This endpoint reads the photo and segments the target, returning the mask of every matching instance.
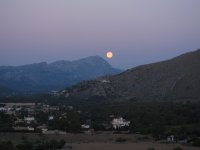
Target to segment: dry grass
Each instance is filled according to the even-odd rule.
[[[20,144],[23,140],[27,140],[33,142],[38,140],[43,141],[55,139],[58,140],[64,139],[66,142],[68,146],[72,146],[72,150],[146,150],[152,148],[156,150],[172,150],[176,147],[181,145],[173,144],[161,144],[153,142],[153,141],[150,136],[146,136],[134,134],[112,134],[108,132],[103,132],[103,133],[91,135],[83,134],[77,134],[55,135],[45,135],[33,133],[0,133],[0,142],[3,141],[11,141],[15,144]],[[199,150],[200,148],[198,147],[192,147],[180,146],[185,150]],[[126,141],[121,143],[117,142],[116,142],[118,138],[122,138],[127,140]]]
[[[127,142],[136,142],[142,139],[144,139],[147,141],[151,141],[151,137],[149,136],[145,136],[129,134],[113,134],[109,132],[102,132],[102,133],[90,135],[84,134],[75,134],[57,135],[46,135],[34,133],[0,133],[0,142],[2,141],[6,141],[10,140],[11,141],[15,144],[17,144],[21,142],[25,139],[29,141],[44,140],[49,140],[54,139],[59,140],[63,139],[68,143],[88,143],[99,142],[103,143],[110,142],[115,142],[117,138],[122,138],[126,139]],[[149,138],[146,138],[147,137]]]
[[[181,145],[173,144],[161,144],[149,142],[140,142],[138,143],[127,143],[123,144],[113,143],[89,143],[71,144],[73,150],[146,150],[150,148],[154,148],[156,150],[172,150],[176,147]],[[199,150],[199,148],[197,147],[192,147],[180,146],[184,149],[182,150]]]

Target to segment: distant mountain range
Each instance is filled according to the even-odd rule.
[[[126,100],[131,101],[161,101],[180,101],[178,100],[193,101],[200,100],[200,50],[198,50],[193,52],[187,53],[169,60],[164,61],[140,66],[134,68],[113,76],[100,78],[93,80],[80,83],[67,89],[61,92],[62,94],[70,99],[84,99],[82,100],[95,99],[103,100],[124,101]]]
[[[84,80],[94,79],[101,76],[111,75],[116,74],[121,72],[121,70],[113,68],[111,65],[102,58],[98,56],[93,56],[85,58],[79,60],[71,61],[65,61],[63,60],[48,64],[45,62],[39,63],[20,66],[0,66],[0,94],[4,94],[13,92],[32,93],[43,92],[47,92],[53,90],[60,90],[70,86]]]

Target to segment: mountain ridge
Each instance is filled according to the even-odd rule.
[[[165,100],[192,100],[192,101],[200,99],[200,76],[199,78],[200,70],[200,49],[195,51],[187,53],[181,55],[168,60],[150,64],[142,65],[125,71],[119,74],[113,76],[102,78],[98,80],[94,80],[81,83],[70,88],[65,91],[66,96],[72,99],[91,99],[97,97],[104,99],[121,100]]]
[[[64,88],[72,85],[81,81],[86,80],[93,79],[101,76],[115,74],[121,72],[121,70],[113,68],[109,63],[99,56],[92,56],[74,61],[68,61],[64,60],[58,61],[51,63],[43,62],[18,66],[0,66],[0,86],[5,87],[12,89],[16,89],[22,92],[47,92],[53,90],[60,90]]]

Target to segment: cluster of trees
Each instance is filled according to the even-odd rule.
[[[16,146],[10,141],[1,142],[0,145],[0,150],[52,150],[64,148],[62,147],[65,145],[65,141],[63,140],[58,141],[56,140],[49,140],[51,141],[47,141],[43,142],[39,141],[34,142],[24,141],[20,144],[16,145]]]
[[[14,116],[5,114],[2,112],[0,112],[0,131],[8,131],[12,130],[12,128],[14,121]]]
[[[143,134],[151,134],[158,138],[166,137],[168,135],[176,135],[179,139],[183,139],[188,136],[195,137],[200,137],[200,127],[199,129],[200,123],[200,102],[192,103],[184,103],[162,102],[119,102],[112,103],[104,102],[100,103],[102,104],[89,104],[82,107],[83,111],[81,112],[86,112],[84,117],[91,119],[93,123],[100,122],[105,122],[105,121],[109,122],[110,118],[108,117],[111,115],[124,117],[126,119],[131,121],[130,127],[130,131],[134,133],[135,132],[139,132]]]
[[[81,131],[81,124],[80,115],[75,111],[66,111],[65,115],[60,115],[57,117],[55,117],[55,119],[51,121],[49,121],[48,125],[49,129],[55,130],[54,129],[62,130],[68,132],[76,133]]]
[[[130,100],[130,101],[113,102],[112,100],[102,100],[101,98],[85,99],[74,99],[72,100],[61,97],[55,97],[47,95],[41,96],[35,96],[34,100],[38,102],[43,102],[54,105],[58,105],[62,106],[64,104],[67,106],[71,105],[74,106],[75,110],[67,112],[67,116],[60,118],[58,117],[56,118],[48,124],[51,129],[58,129],[70,132],[80,132],[81,128],[81,124],[86,120],[91,120],[91,126],[96,130],[106,130],[103,124],[110,124],[111,118],[108,116],[112,115],[116,116],[121,116],[131,122],[129,130],[133,133],[138,132],[144,134],[152,134],[156,139],[165,138],[169,135],[175,135],[177,139],[184,139],[187,137],[189,137],[198,143],[197,137],[200,137],[200,102],[183,102],[185,103],[177,102],[152,102],[148,101],[144,102]],[[12,117],[1,113],[0,116],[0,129],[10,127],[12,123]],[[47,116],[43,114],[38,115],[39,120],[38,121],[42,123],[47,121]],[[81,113],[77,113],[77,110],[81,110]],[[31,101],[32,97],[28,100]],[[66,112],[63,110],[61,113]]]

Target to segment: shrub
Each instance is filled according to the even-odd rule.
[[[0,145],[0,150],[14,150],[14,146],[13,146],[12,142],[8,141],[6,142],[1,142]]]
[[[193,142],[193,146],[200,146],[200,139],[196,138]]]
[[[180,147],[176,147],[172,150],[182,150],[184,149]]]
[[[29,142],[25,141],[27,142],[25,142],[21,144],[19,144],[16,146],[18,150],[31,150],[33,148],[33,144]]]
[[[149,148],[146,150],[155,150],[155,148]]]
[[[119,138],[116,138],[116,142],[118,142],[122,143],[127,141],[127,139],[121,137],[117,137]]]

